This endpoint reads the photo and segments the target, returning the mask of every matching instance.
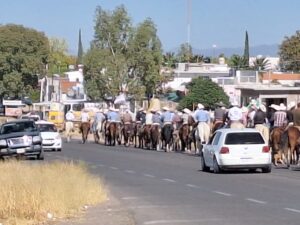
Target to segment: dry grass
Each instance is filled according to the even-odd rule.
[[[0,163],[0,169],[1,173],[0,180],[0,220],[4,225],[9,224],[37,224],[47,220],[47,216],[50,212],[56,218],[65,218],[70,217],[80,212],[85,205],[94,205],[106,200],[107,196],[102,183],[98,178],[89,174],[86,167],[82,164],[78,164],[71,162],[57,162],[33,165],[27,162],[9,161]]]

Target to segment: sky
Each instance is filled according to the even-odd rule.
[[[77,54],[79,28],[82,32],[82,39],[84,50],[88,49],[93,38],[94,32],[94,26],[95,10],[97,6],[101,6],[105,10],[114,10],[116,6],[123,4],[132,20],[133,25],[137,25],[150,16],[157,27],[159,37],[162,43],[163,51],[170,51],[176,49],[183,43],[188,42],[188,33],[190,34],[190,44],[197,49],[229,48],[243,47],[245,39],[245,31],[248,31],[250,46],[275,44],[279,44],[283,41],[285,36],[292,36],[300,27],[300,0],[25,0],[1,0],[0,5],[1,9],[0,18],[0,24],[4,25],[9,23],[18,24],[44,32],[49,37],[63,38],[67,41],[70,53]],[[190,25],[190,32],[188,32],[188,21]]]

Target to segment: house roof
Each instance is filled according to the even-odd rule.
[[[281,73],[266,73],[262,74],[262,80],[295,80],[293,81],[298,80],[300,81],[300,74]]]

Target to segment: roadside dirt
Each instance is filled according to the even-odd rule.
[[[93,207],[89,207],[84,211],[86,212],[81,214],[76,218],[74,218],[63,221],[54,221],[49,224],[56,225],[136,225],[133,213],[120,204],[120,202],[109,194],[109,200],[97,206]]]

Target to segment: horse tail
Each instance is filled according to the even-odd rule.
[[[285,149],[288,148],[289,142],[288,131],[284,131],[282,135],[281,136],[280,147],[281,149]]]

